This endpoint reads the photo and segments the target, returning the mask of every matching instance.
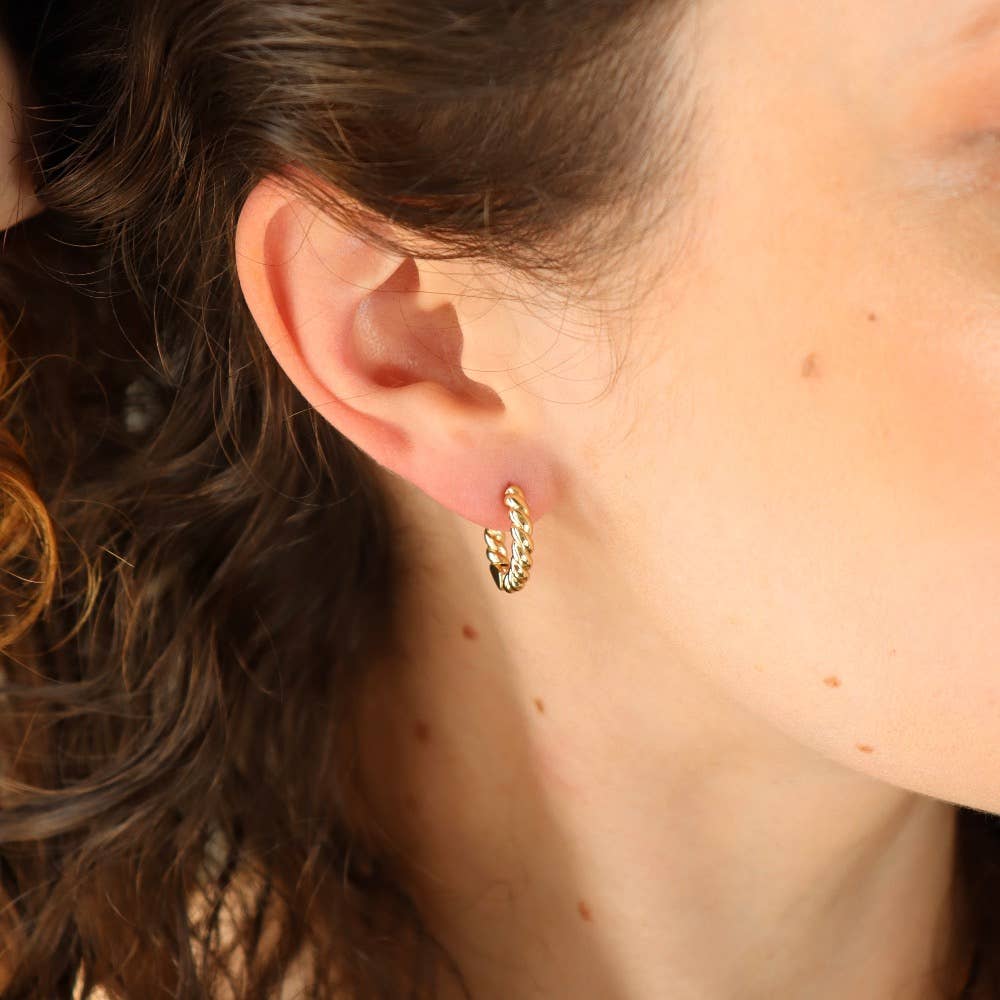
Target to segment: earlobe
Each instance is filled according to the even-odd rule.
[[[554,493],[554,472],[543,445],[531,437],[523,419],[515,420],[498,392],[485,381],[468,375],[462,365],[465,334],[455,304],[448,296],[421,288],[421,273],[416,261],[367,244],[283,183],[270,177],[256,187],[243,207],[237,229],[236,260],[241,287],[256,324],[282,369],[315,409],[380,464],[413,483],[439,503],[481,526],[500,526],[508,519],[502,493],[510,481],[523,486],[535,518],[544,512]]]

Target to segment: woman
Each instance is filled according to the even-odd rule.
[[[1000,264],[998,6],[983,0],[798,3],[788,0],[598,0],[399,2],[395,0],[94,0],[18,16],[10,27],[32,90],[30,155],[48,211],[8,238],[7,540],[7,757],[2,816],[7,997],[437,997],[673,1000],[997,997],[997,651],[1000,646]],[[489,558],[484,533],[515,523],[517,553]]]

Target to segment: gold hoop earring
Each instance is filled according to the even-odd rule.
[[[504,533],[499,530],[487,528],[484,533],[490,570],[493,580],[501,591],[509,593],[521,590],[528,580],[532,563],[533,541],[530,514],[522,488],[514,484],[509,484],[504,492],[503,501],[507,509],[511,523],[512,549],[509,558],[504,542]]]

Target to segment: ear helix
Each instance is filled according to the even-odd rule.
[[[484,532],[490,572],[499,590],[508,593],[519,591],[525,586],[530,574],[534,545],[532,537],[532,523],[523,490],[515,484],[509,484],[505,490],[503,500],[511,522],[512,547],[509,558],[504,542],[503,531],[487,528]]]

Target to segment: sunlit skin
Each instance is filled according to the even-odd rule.
[[[407,261],[359,248],[350,235],[267,182],[246,203],[239,231],[240,276],[248,302],[275,356],[312,405],[379,462],[408,529],[404,656],[375,670],[359,719],[378,824],[405,855],[424,916],[464,969],[475,998],[916,1000],[938,996],[931,977],[947,940],[954,802],[1000,812],[1000,70],[1000,4],[954,0],[845,0],[840,4],[718,0],[701,4],[690,25],[704,135],[690,246],[628,317],[630,346],[617,382],[606,392],[622,318],[598,330],[581,301],[568,310],[555,295],[523,305],[502,270]],[[524,592],[500,595],[488,576],[481,529],[505,524],[499,497],[508,480],[521,484],[536,516],[536,565]],[[668,254],[676,233],[666,228],[634,264]]]

